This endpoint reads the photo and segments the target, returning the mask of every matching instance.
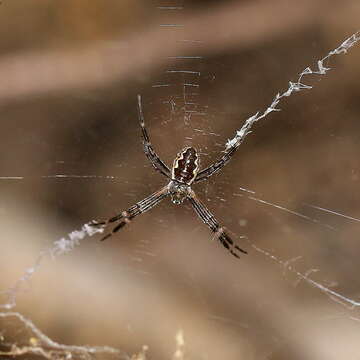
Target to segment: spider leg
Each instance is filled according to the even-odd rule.
[[[159,157],[154,150],[149,137],[148,133],[146,129],[144,117],[142,109],[141,99],[141,95],[138,95],[138,112],[139,120],[142,132],[143,144],[145,154],[151,163],[154,167],[154,168],[167,177],[171,179],[171,175],[170,170],[167,166]]]
[[[199,171],[194,181],[194,182],[198,182],[206,179],[212,175],[220,170],[229,161],[236,151],[240,144],[240,143],[232,146],[227,149],[222,157],[217,161],[208,167],[203,170]]]
[[[169,195],[168,186],[165,187],[154,193],[145,198],[121,213],[104,221],[96,222],[91,223],[92,226],[99,226],[104,227],[111,223],[118,222],[118,224],[107,234],[100,240],[103,241],[111,236],[118,231],[127,224],[128,224],[137,216],[151,209],[156,205],[168,195]]]
[[[211,230],[214,234],[216,239],[220,241],[223,246],[234,256],[238,258],[240,257],[238,253],[240,252],[246,254],[247,252],[236,245],[233,241],[219,224],[218,222],[208,209],[205,206],[196,196],[194,192],[192,192],[188,199],[195,210],[197,214],[201,219]]]

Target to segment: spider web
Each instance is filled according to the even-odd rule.
[[[328,47],[316,47],[293,65],[294,70],[312,61],[285,89],[277,93],[284,83],[272,83],[266,94],[235,93],[226,88],[235,69],[231,55],[213,59],[203,51],[207,40],[184,37],[187,22],[178,22],[186,8],[184,2],[177,1],[170,3],[159,3],[156,10],[161,13],[160,29],[167,33],[173,32],[189,46],[185,55],[168,55],[165,66],[149,76],[142,90],[146,122],[156,150],[170,165],[175,153],[185,145],[194,145],[199,149],[204,166],[217,158],[225,148],[244,143],[222,173],[195,189],[234,239],[245,244],[251,254],[237,263],[211,241],[211,234],[195,217],[188,206],[183,209],[165,203],[134,223],[110,243],[97,243],[97,233],[101,231],[88,226],[89,219],[110,215],[131,205],[162,185],[164,180],[155,174],[143,158],[135,116],[137,88],[133,93],[134,102],[119,110],[130,114],[121,119],[111,113],[108,124],[103,125],[104,109],[118,102],[117,96],[109,95],[110,100],[95,101],[100,95],[95,91],[73,96],[80,102],[94,102],[92,124],[83,116],[88,132],[67,136],[69,142],[83,144],[80,153],[57,159],[47,167],[48,175],[35,158],[31,168],[22,163],[22,171],[11,172],[11,165],[1,178],[5,191],[15,196],[4,196],[2,209],[10,220],[3,225],[2,271],[4,275],[0,319],[1,356],[35,355],[44,358],[131,358],[127,353],[139,353],[132,358],[145,360],[149,345],[165,358],[183,359],[252,356],[257,359],[280,356],[328,358],[331,350],[336,358],[357,355],[352,340],[358,329],[359,284],[355,275],[358,226],[357,204],[352,185],[357,181],[358,167],[353,151],[357,146],[356,122],[347,108],[341,108],[336,114],[345,114],[341,124],[326,118],[335,109],[327,97],[318,110],[312,99],[324,99],[327,90],[332,97],[339,92],[329,92],[335,81],[333,73],[343,73],[354,64],[350,61],[343,68],[339,58],[360,40],[360,34],[356,32],[329,52]],[[54,192],[46,201],[55,203],[60,214],[68,214],[68,235],[63,237],[65,222],[60,224],[55,220],[43,231],[35,231],[32,223],[45,216],[46,210],[27,206],[36,202],[36,196],[27,193],[29,182],[36,190],[40,181],[42,190]],[[73,342],[70,329],[76,322],[82,325],[75,343],[105,343],[113,346],[61,345]],[[116,154],[104,142],[114,145],[110,134],[118,132],[127,140],[120,144]],[[68,326],[70,337],[47,327],[47,321]],[[341,345],[327,351],[321,344],[336,335]],[[176,338],[176,350],[172,340],[160,347],[156,340],[165,334]],[[240,73],[245,88],[251,81],[252,68]],[[74,201],[67,207],[60,199],[64,193],[74,194]],[[14,135],[24,138],[33,130],[21,126]],[[328,326],[340,328],[347,338],[325,330]],[[83,111],[72,101],[68,105],[76,115]],[[338,165],[327,170],[331,163],[325,156],[330,153]],[[50,128],[42,136],[56,143]],[[80,158],[93,147],[97,149],[84,161]],[[318,157],[326,163],[320,170],[310,163],[319,164]],[[281,75],[292,77],[291,66]],[[46,308],[50,316],[38,311],[39,306]],[[91,211],[86,210],[90,201],[95,203]],[[308,170],[303,177],[295,169]],[[265,82],[259,84],[259,93],[266,87]],[[71,231],[80,223],[85,223],[79,230]],[[262,109],[268,103],[264,110],[252,115],[254,109]],[[245,51],[240,56],[255,57]],[[303,92],[304,100],[294,94]],[[45,124],[34,122],[31,128]],[[55,238],[54,244],[49,247],[48,241]],[[99,162],[105,162],[103,167],[94,166]],[[52,334],[49,338],[40,328]],[[70,131],[64,125],[60,131]],[[235,136],[227,140],[236,128]],[[199,338],[206,346],[198,345]],[[336,178],[329,182],[329,174]],[[222,343],[215,346],[215,339]]]

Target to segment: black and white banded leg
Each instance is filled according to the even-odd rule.
[[[217,161],[208,167],[203,170],[199,171],[194,181],[194,182],[198,182],[204,180],[205,180],[215,173],[221,170],[223,166],[227,164],[233,155],[234,155],[240,144],[240,143],[230,147],[229,149],[225,151],[224,155]]]
[[[144,151],[147,157],[156,170],[157,170],[164,175],[169,178],[171,178],[171,174],[170,170],[167,166],[159,157],[154,150],[149,137],[148,133],[146,129],[144,117],[142,109],[141,99],[141,95],[138,95],[138,112],[139,120],[142,132]]]
[[[103,241],[111,236],[122,228],[137,216],[151,209],[156,205],[168,195],[169,195],[168,186],[165,187],[154,193],[149,196],[141,201],[137,203],[128,209],[113,217],[107,220],[98,222],[93,222],[89,225],[95,226],[99,226],[104,227],[111,223],[119,222],[108,234],[107,234],[100,240]]]
[[[211,230],[214,234],[215,238],[220,241],[225,248],[235,257],[240,258],[239,253],[247,254],[247,252],[236,245],[233,241],[226,233],[215,218],[205,206],[200,201],[196,196],[194,191],[189,198],[188,198],[193,207],[198,215],[201,219]]]

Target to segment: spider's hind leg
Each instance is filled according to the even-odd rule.
[[[104,241],[118,231],[127,224],[130,223],[132,218],[136,216],[137,215],[132,215],[127,212],[129,211],[123,211],[123,212],[105,221],[100,221],[98,222],[94,221],[89,225],[104,228],[109,224],[117,221],[121,221],[112,229],[112,231],[105,235],[100,241]]]
[[[247,255],[247,251],[246,251],[235,244],[228,234],[226,233],[222,227],[220,227],[215,231],[214,238],[218,240],[219,240],[226,249],[234,256],[238,258],[240,258],[238,254],[238,252],[240,252]]]
[[[234,242],[230,237],[219,224],[218,222],[208,209],[205,206],[196,196],[194,191],[189,198],[188,198],[193,207],[200,218],[210,229],[214,234],[214,239],[218,240],[231,254],[237,258],[240,258],[239,253],[247,254],[247,251],[241,248],[237,245]]]
[[[131,222],[132,219],[141,214],[149,210],[159,203],[164,198],[169,195],[168,186],[166,186],[161,189],[145,198],[121,213],[110,218],[108,220],[90,223],[91,226],[98,226],[104,228],[111,223],[118,222],[118,224],[107,234],[100,240],[103,241],[111,236],[118,231],[123,227]]]

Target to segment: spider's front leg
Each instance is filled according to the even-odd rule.
[[[241,143],[237,143],[226,149],[224,155],[217,161],[208,167],[198,172],[198,173],[194,181],[195,182],[197,182],[205,180],[222,169],[230,160],[233,155],[234,155],[240,144]]]
[[[214,234],[215,238],[220,241],[223,246],[235,257],[239,258],[239,252],[244,253],[242,254],[247,254],[247,251],[244,250],[237,246],[220,225],[216,219],[200,200],[196,196],[193,190],[188,198],[193,207],[198,215],[201,219],[211,230]]]
[[[127,224],[133,219],[137,216],[151,209],[167,196],[169,195],[168,185],[158,191],[152,194],[146,198],[132,206],[128,209],[113,217],[105,221],[93,222],[89,225],[104,227],[111,223],[119,222],[112,230],[100,240],[103,241],[111,236],[118,231]]]
[[[145,123],[144,117],[142,109],[141,97],[142,96],[138,95],[138,111],[139,121],[141,128],[142,132],[143,144],[144,152],[148,159],[156,170],[157,170],[171,180],[171,175],[170,170],[167,166],[159,157],[154,150],[152,145],[146,128]]]

